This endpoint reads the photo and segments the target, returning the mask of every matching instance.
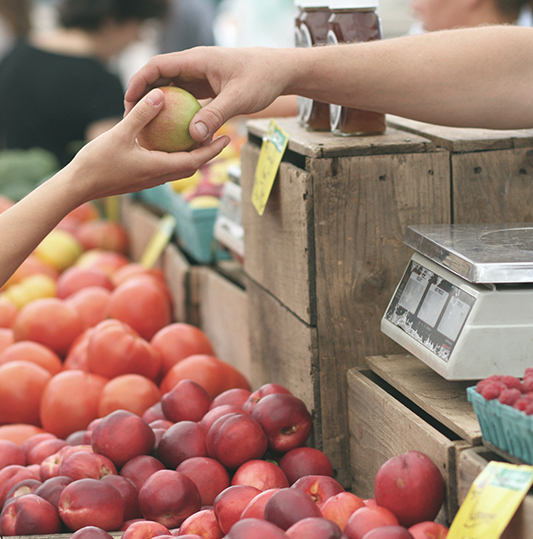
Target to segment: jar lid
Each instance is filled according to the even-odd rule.
[[[360,9],[369,8],[373,9],[378,7],[378,0],[329,0],[328,4],[330,9]]]
[[[295,0],[298,6],[303,9],[308,8],[328,8],[329,0]]]

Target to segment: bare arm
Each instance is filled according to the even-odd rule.
[[[279,95],[297,94],[323,101],[394,114],[432,123],[456,126],[496,128],[533,128],[533,29],[513,26],[494,26],[431,33],[369,43],[318,47],[311,49],[231,49],[201,48],[155,57],[132,78],[126,96],[126,111],[151,87],[172,83],[184,87],[200,98],[213,97],[213,101],[199,112],[191,124],[191,134],[197,141],[206,140],[231,116],[254,113],[265,108]]]
[[[14,271],[61,219],[77,206],[90,200],[144,189],[172,180],[190,176],[203,164],[217,155],[229,141],[228,136],[221,137],[210,144],[192,151],[170,154],[145,150],[137,144],[136,137],[139,132],[159,111],[163,104],[163,93],[157,89],[142,99],[127,117],[110,130],[86,145],[67,166],[12,207],[0,215],[0,284],[4,283]]]

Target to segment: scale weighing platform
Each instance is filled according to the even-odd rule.
[[[533,367],[533,224],[495,224],[427,225],[409,226],[403,241],[415,251],[381,321],[381,331],[448,380],[478,380],[493,374],[505,374],[522,377],[526,367]]]

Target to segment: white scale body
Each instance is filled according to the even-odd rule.
[[[383,332],[446,379],[451,380],[478,380],[493,374],[505,374],[522,377],[526,367],[533,367],[533,224],[494,224],[484,225],[471,224],[467,225],[431,225],[409,226],[404,243],[416,249],[380,323]]]

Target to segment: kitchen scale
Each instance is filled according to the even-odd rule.
[[[381,330],[387,335],[448,380],[478,380],[493,374],[504,374],[523,377],[526,367],[533,367],[533,224],[470,224],[409,226],[403,241],[415,251],[381,321]]]

